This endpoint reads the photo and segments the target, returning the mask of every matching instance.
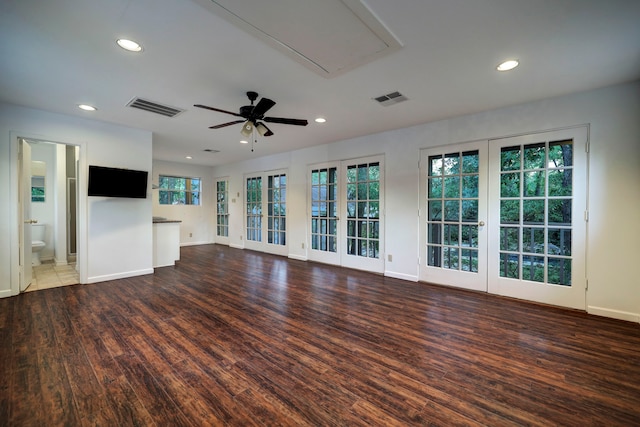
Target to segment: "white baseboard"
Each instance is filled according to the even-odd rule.
[[[307,256],[291,254],[289,254],[288,257],[290,259],[302,261],[308,261],[308,260]]]
[[[229,246],[229,247],[237,249],[244,249],[244,246],[242,245],[235,244],[231,243]]]
[[[599,307],[592,306],[588,306],[586,311],[590,314],[622,320],[628,321],[636,323],[640,323],[640,313],[635,313],[616,310]]]
[[[4,290],[0,291],[0,298],[4,298],[14,296],[11,289],[7,289],[9,290]]]
[[[190,242],[180,243],[180,247],[189,246],[203,245],[208,244],[212,244],[216,242],[210,241],[199,241],[197,242]]]
[[[153,268],[149,268],[151,269],[146,269],[134,271],[118,273],[109,275],[95,276],[87,278],[87,284],[95,283],[113,280],[144,275],[153,274],[154,272]]]
[[[55,258],[54,259],[55,265],[58,266],[63,266],[68,265],[68,261],[65,259],[60,260]]]
[[[398,279],[410,281],[414,282],[418,282],[418,276],[401,273],[385,270],[383,274],[384,274],[385,277],[397,278]]]

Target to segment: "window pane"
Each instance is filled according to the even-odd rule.
[[[560,170],[549,170],[549,197],[558,196],[572,196],[572,169],[562,169]]]
[[[514,146],[512,147],[503,147],[501,150],[501,171],[511,171],[520,169],[521,161],[521,150],[520,146]]]
[[[544,209],[545,201],[536,199],[534,200],[527,199],[523,201],[523,224],[543,224],[545,217],[545,213]]]
[[[544,228],[523,227],[523,234],[522,238],[523,242],[523,246],[522,251],[532,253],[544,253]]]
[[[568,167],[573,166],[573,147],[572,140],[568,140],[564,141],[557,141],[549,143],[549,162],[551,163],[550,167]]]
[[[460,197],[460,176],[453,176],[451,177],[444,177],[444,198],[456,198]]]
[[[475,174],[479,173],[479,152],[477,150],[469,152],[463,152],[463,164],[462,173],[471,173]]]
[[[429,175],[432,176],[438,176],[442,175],[443,163],[443,161],[442,156],[432,156],[430,157],[429,158]]]
[[[549,216],[548,220],[549,224],[558,225],[571,225],[572,221],[572,199],[549,199]]]
[[[501,227],[500,230],[501,235],[500,240],[500,250],[505,251],[519,251],[519,228],[515,227]]]
[[[507,173],[501,174],[501,197],[520,197],[520,172],[516,172],[514,173]]]
[[[545,193],[545,171],[534,171],[530,172],[524,172],[524,197],[544,197]]]
[[[545,143],[538,143],[534,144],[524,145],[524,162],[523,169],[539,169],[545,167],[545,153],[546,155]]]

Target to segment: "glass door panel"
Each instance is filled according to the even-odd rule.
[[[246,177],[246,199],[245,203],[246,209],[246,238],[247,242],[262,242],[262,177],[258,176],[256,177]]]
[[[495,184],[490,189],[491,200],[498,207],[492,220],[500,224],[493,247],[494,259],[490,266],[490,292],[562,306],[584,309],[585,305],[584,236],[586,227],[583,214],[586,210],[585,191],[575,191],[576,186],[586,186],[586,128],[579,128],[497,140],[491,143],[491,179]]]
[[[216,180],[216,243],[229,244],[229,189],[228,180],[225,178]]]
[[[377,272],[384,272],[383,247],[383,197],[384,191],[383,160],[381,156],[372,157],[342,162],[341,170],[345,183],[342,190],[344,205],[343,216],[346,220],[341,223],[344,247],[341,257],[341,262],[343,266]]]
[[[267,240],[269,244],[282,245],[286,245],[286,174],[272,175],[268,176],[268,212],[267,216],[268,220]]]
[[[479,290],[486,290],[485,260],[486,256],[486,231],[483,223],[486,218],[486,197],[480,197],[485,194],[482,186],[486,186],[486,142],[481,142],[423,150],[421,157],[421,202],[420,217],[421,233],[420,280]]]
[[[338,185],[338,165],[317,165],[310,168],[310,246],[309,258],[318,261],[336,264],[340,263],[338,227],[339,190]]]

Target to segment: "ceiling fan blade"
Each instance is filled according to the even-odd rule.
[[[276,123],[286,124],[291,125],[304,126],[308,125],[308,121],[304,119],[281,118],[277,117],[264,117],[263,119],[265,122]]]
[[[269,109],[273,107],[276,103],[270,99],[262,97],[251,113],[251,116],[255,118],[261,118]]]
[[[237,113],[208,106],[199,104],[194,104],[194,107],[196,107],[210,110],[224,113],[239,117],[243,117],[243,116]]]
[[[246,120],[242,119],[244,120],[239,120],[221,124],[208,127],[211,129],[218,129],[226,127],[232,125],[240,123],[242,123]]]

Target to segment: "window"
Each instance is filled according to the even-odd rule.
[[[45,202],[45,176],[31,176],[31,192],[32,202]]]
[[[159,203],[166,205],[200,205],[201,179],[197,178],[179,177],[160,175],[159,184]]]

